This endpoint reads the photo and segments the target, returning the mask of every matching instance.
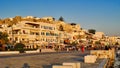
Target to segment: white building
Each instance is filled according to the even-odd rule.
[[[102,39],[104,35],[104,33],[102,32],[95,32],[94,36],[92,37],[95,39]]]

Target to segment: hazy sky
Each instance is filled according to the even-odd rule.
[[[51,16],[57,19],[59,19],[60,16],[62,16],[66,22],[72,23],[76,23],[80,24],[83,29],[95,29],[97,31],[101,31],[105,33],[107,35],[119,35],[120,37],[120,0],[0,0],[0,18],[15,17],[17,15],[19,15],[23,17],[27,16],[31,16],[42,17]]]

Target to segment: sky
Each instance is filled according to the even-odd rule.
[[[103,32],[106,34],[104,35],[113,36],[120,36],[120,4],[120,0],[0,0],[0,18],[2,19],[11,17],[20,16],[24,17],[27,16],[44,17],[51,16],[58,20],[61,15],[64,18],[65,22],[71,23],[75,23],[80,24],[81,28],[88,30],[89,29],[94,29],[98,32]]]

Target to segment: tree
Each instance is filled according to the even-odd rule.
[[[22,43],[16,43],[14,47],[14,48],[20,52],[20,53],[24,53],[24,49],[25,45]]]
[[[53,18],[53,21],[55,21],[55,18]]]
[[[16,43],[14,47],[16,49],[22,49],[26,46],[22,43]]]
[[[8,39],[8,34],[5,32],[0,32],[0,38],[1,44],[7,44],[9,40]]]
[[[71,25],[76,25],[76,23],[71,23]]]
[[[100,41],[96,41],[95,44],[100,44]]]
[[[1,51],[5,50],[5,48],[4,44],[8,44],[9,43],[8,40],[9,42],[8,38],[8,34],[4,32],[0,32],[0,50],[3,50]]]
[[[75,46],[79,43],[77,41],[73,41],[71,44],[71,45]]]
[[[94,29],[89,29],[88,32],[94,34],[95,34],[96,30]]]
[[[63,19],[62,15],[59,19],[59,21],[64,21],[64,17]]]

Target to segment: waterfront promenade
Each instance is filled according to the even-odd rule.
[[[56,53],[58,52],[50,53],[41,53],[31,54],[27,54],[11,55],[0,55],[0,68],[23,68],[25,65],[30,67],[31,68],[52,68],[52,65],[60,65],[64,62],[80,62],[81,64],[81,68],[97,68],[102,60],[100,59],[95,62],[97,63],[90,63],[92,64],[88,63],[84,63],[84,56],[88,55],[89,54],[91,53],[88,51],[83,52],[85,53],[81,53],[81,51],[75,51],[73,52],[62,52]]]

